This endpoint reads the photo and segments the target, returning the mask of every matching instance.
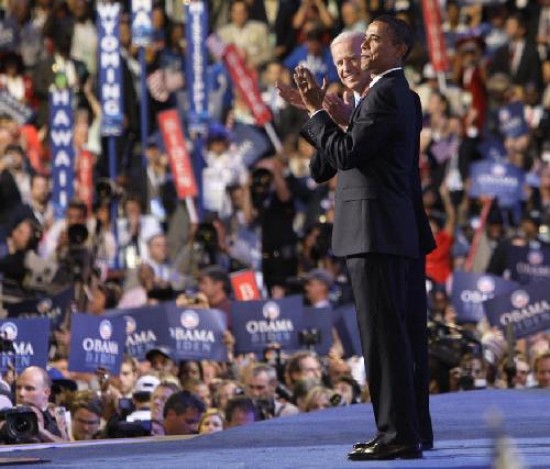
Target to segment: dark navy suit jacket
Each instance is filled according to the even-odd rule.
[[[300,133],[318,149],[310,163],[311,176],[318,182],[323,182],[337,174],[336,204],[332,243],[333,251],[337,256],[347,256],[367,253],[382,253],[415,258],[433,249],[434,243],[422,205],[418,172],[418,136],[421,124],[417,98],[411,91],[402,70],[396,70],[380,78],[370,89],[368,93],[354,111],[347,131],[342,131],[324,111],[318,112],[304,126]]]

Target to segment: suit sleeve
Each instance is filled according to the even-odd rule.
[[[330,117],[327,112],[318,112],[303,126],[302,133],[309,141],[314,142],[315,148],[323,148],[323,157],[335,170],[347,170],[363,166],[366,162],[380,154],[380,150],[391,138],[391,132],[395,127],[394,123],[398,120],[397,110],[392,93],[384,86],[378,86],[370,92],[357,109],[347,130],[343,131]]]
[[[420,132],[422,128],[422,112],[420,100],[418,94],[413,92],[417,117],[416,119],[418,127],[418,141],[416,145],[416,153],[414,163],[411,174],[411,196],[416,216],[419,234],[419,239],[421,251],[425,253],[429,253],[435,249],[436,245],[424,207],[421,188],[421,184],[419,170]]]

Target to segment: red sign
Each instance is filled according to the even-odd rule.
[[[93,157],[92,153],[86,150],[82,150],[78,157],[78,171],[77,175],[78,183],[78,197],[88,206],[88,213],[92,213],[93,193]]]
[[[434,69],[437,72],[444,72],[448,70],[449,66],[444,39],[441,27],[441,18],[439,0],[422,0],[422,6],[429,49],[430,59]]]
[[[231,274],[231,282],[236,300],[241,301],[260,300],[261,298],[260,292],[256,282],[255,272],[250,270],[248,271],[244,271],[236,272]]]
[[[262,99],[257,80],[252,73],[246,66],[242,58],[234,44],[225,44],[217,35],[213,34],[207,39],[207,46],[214,55],[222,58],[230,73],[233,82],[239,92],[245,101],[259,126],[262,126],[271,121],[272,117],[269,109]]]
[[[178,113],[175,109],[160,112],[157,117],[160,129],[169,159],[176,189],[179,198],[184,199],[190,197],[196,197],[198,193],[197,187],[181,124]]]

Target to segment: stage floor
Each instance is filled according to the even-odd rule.
[[[516,456],[524,466],[498,466],[503,468],[522,467],[533,469],[550,468],[550,391],[544,390],[482,390],[432,396],[431,405],[435,436],[435,449],[424,453],[422,460],[375,462],[351,462],[345,457],[353,442],[365,439],[374,433],[371,405],[367,404],[337,408],[262,422],[210,435],[187,438],[170,438],[96,441],[91,444],[79,443],[51,446],[44,445],[9,447],[0,447],[0,457],[20,458],[24,457],[45,459],[41,467],[102,468],[116,469],[127,468],[221,468],[225,469],[288,468],[355,468],[359,467],[384,468],[490,468],[495,455],[495,440],[487,420],[500,418],[505,436],[501,456],[510,464]],[[40,467],[26,464],[17,467]]]

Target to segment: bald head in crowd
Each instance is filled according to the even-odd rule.
[[[32,405],[43,411],[46,410],[51,392],[52,382],[47,372],[43,368],[32,366],[25,369],[18,378],[16,384],[16,400],[17,404],[23,404]]]

